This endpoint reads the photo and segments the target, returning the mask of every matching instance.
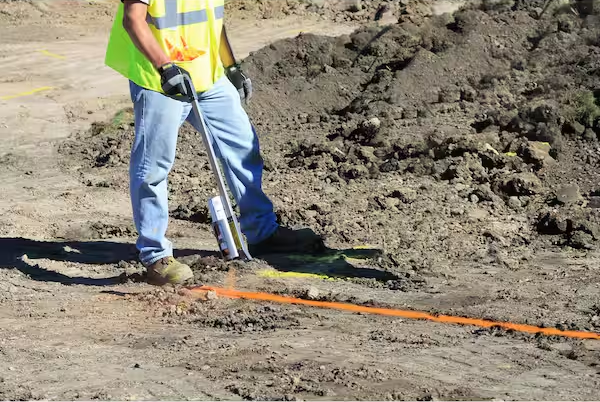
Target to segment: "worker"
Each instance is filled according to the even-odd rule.
[[[258,138],[243,107],[242,101],[248,102],[252,95],[252,86],[233,56],[224,27],[224,0],[122,0],[117,11],[106,53],[106,64],[129,80],[130,95],[134,106],[135,132],[129,169],[130,191],[134,222],[139,235],[136,243],[141,261],[146,266],[148,282],[158,285],[183,283],[194,277],[190,267],[174,259],[172,243],[166,238],[168,222],[168,201],[167,178],[175,159],[177,138],[180,127],[186,120],[198,129],[201,123],[194,118],[184,84],[186,76],[191,80],[198,94],[200,108],[213,139],[215,150],[223,164],[225,176],[240,211],[240,225],[252,256],[271,254],[315,251],[324,248],[322,239],[310,229],[294,230],[278,225],[272,203],[262,189],[263,160],[260,153]]]

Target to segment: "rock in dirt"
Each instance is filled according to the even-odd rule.
[[[600,226],[594,222],[590,220],[590,216],[585,210],[577,207],[566,209],[559,209],[546,212],[541,215],[537,227],[538,233],[549,235],[563,235],[564,245],[579,249],[595,249],[600,238]]]
[[[576,184],[572,184],[570,185],[564,186],[556,191],[556,198],[557,202],[564,205],[569,204],[573,204],[578,203],[583,200],[583,197],[581,196],[579,186]]]
[[[561,121],[561,116],[559,108],[556,104],[552,103],[546,103],[537,107],[529,112],[529,116],[534,122],[541,123],[548,123],[557,124]]]
[[[589,128],[587,128],[584,132],[583,136],[582,137],[585,141],[592,142],[596,142],[598,141],[598,137],[596,133],[593,129]]]
[[[510,196],[533,195],[538,193],[542,187],[541,181],[535,174],[526,172],[517,174],[505,180],[502,185],[502,188],[506,194]]]
[[[319,7],[323,7],[325,4],[325,0],[307,0],[307,3],[311,5],[313,5]]]
[[[305,294],[305,298],[309,300],[317,300],[319,297],[320,293],[318,289],[316,287],[312,286],[307,289]]]
[[[340,168],[339,172],[340,176],[348,180],[356,179],[369,176],[369,172],[368,168],[361,164],[353,165],[355,164],[343,164]]]
[[[596,209],[600,209],[600,196],[592,196],[588,197],[588,202],[587,207],[589,208]]]
[[[201,204],[195,204],[189,205],[180,204],[171,212],[171,216],[176,219],[186,220],[189,221],[206,224],[210,224],[212,221],[207,205]]]
[[[390,196],[399,200],[403,203],[407,204],[411,204],[417,200],[418,199],[418,195],[417,191],[414,190],[409,188],[400,188],[395,190],[394,190]]]
[[[540,218],[537,225],[537,229],[539,233],[548,235],[552,235],[565,234],[571,231],[573,227],[573,221],[567,217],[563,214],[558,211],[551,211],[543,214]]]
[[[536,141],[542,142],[546,142],[551,144],[555,144],[559,142],[561,138],[561,134],[559,126],[548,123],[539,123],[528,135],[529,139]]]
[[[442,88],[439,93],[439,103],[452,103],[460,101],[463,95],[461,89],[457,86],[447,86],[449,87]],[[468,98],[474,99],[474,96],[469,96],[469,94],[465,94]]]
[[[582,343],[583,348],[588,351],[593,351],[600,352],[600,342],[599,342],[596,340],[583,340]]]
[[[461,100],[463,100],[467,102],[474,102],[476,99],[478,94],[476,90],[472,87],[468,85],[466,85],[461,88]]]
[[[178,292],[179,295],[189,300],[208,301],[215,300],[219,297],[216,292],[212,290],[197,290],[193,291],[186,289],[180,289]]]
[[[586,129],[586,127],[582,124],[576,121],[568,121],[563,127],[563,133],[567,135],[572,137],[574,139],[580,138],[584,133]]]
[[[346,9],[351,12],[357,12],[361,10],[362,10],[363,6],[362,4],[362,0],[345,0],[346,5]]]
[[[575,231],[569,238],[567,244],[572,247],[578,249],[594,250],[596,247],[594,244],[594,238],[591,234],[580,231]]]
[[[515,196],[510,196],[508,202],[508,206],[513,209],[517,210],[522,207],[522,203],[520,199],[519,198]]]
[[[587,15],[600,14],[600,1],[596,0],[580,0],[576,2],[576,6],[579,13],[583,15]]]
[[[363,145],[375,145],[375,140],[379,131],[381,127],[381,122],[379,118],[375,117],[368,120],[363,121],[348,137],[348,139],[356,143]]]
[[[522,144],[517,154],[527,163],[533,164],[538,170],[549,165],[556,161],[550,156],[551,146],[548,142],[528,141]]]
[[[550,345],[550,349],[558,352],[565,355],[569,354],[573,349],[573,348],[570,344],[566,343],[556,343]]]
[[[475,195],[477,197],[469,197],[470,201],[475,203],[481,201],[485,201],[497,203],[501,202],[502,200],[492,189],[488,183],[477,186],[471,195]]]
[[[504,11],[513,8],[515,4],[515,0],[481,0],[481,5],[483,10],[490,11]]]

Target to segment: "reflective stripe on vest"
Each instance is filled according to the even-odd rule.
[[[219,54],[220,40],[224,14],[224,0],[151,0],[146,20],[155,38],[165,53],[176,64],[187,70],[190,74],[198,91],[202,92],[207,90],[225,74]],[[111,33],[106,55],[106,64],[132,81],[145,88],[161,92],[160,76],[152,65],[135,46],[123,27],[122,20],[125,7],[120,3]]]
[[[152,17],[148,12],[147,19],[148,24],[152,25],[157,29],[168,29],[180,26],[206,22],[208,22],[208,15],[206,9],[188,12],[186,13],[178,13],[177,6],[177,0],[165,0],[165,17]],[[216,19],[224,19],[224,6],[216,6],[214,9]]]

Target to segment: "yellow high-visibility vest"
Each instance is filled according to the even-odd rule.
[[[156,40],[173,62],[189,72],[196,90],[201,92],[208,91],[224,74],[224,68],[219,53],[221,34],[223,28],[224,0],[151,0],[149,6],[146,20]],[[124,5],[120,3],[111,31],[105,59],[105,64],[140,86],[153,91],[162,92],[159,74],[152,64],[136,47],[123,26]]]

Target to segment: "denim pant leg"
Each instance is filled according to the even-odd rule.
[[[175,159],[178,131],[190,110],[190,106],[154,91],[144,89],[130,82],[130,92],[134,104],[135,126],[135,139],[132,147],[129,174],[130,174],[130,191],[134,220],[139,235],[137,243],[141,262],[145,265],[151,264],[162,258],[172,256],[172,243],[165,237],[168,225],[168,201],[167,178]]]
[[[258,243],[273,234],[278,226],[272,203],[262,190],[263,161],[260,152],[258,138],[242,105],[237,91],[227,78],[223,77],[208,91],[200,94],[200,108],[209,131],[212,136],[215,150],[222,162],[225,177],[240,210],[240,223],[241,229],[250,244]],[[194,113],[189,113],[188,120],[195,128],[199,127],[199,122],[195,121]]]

